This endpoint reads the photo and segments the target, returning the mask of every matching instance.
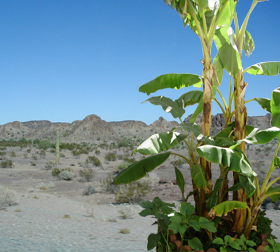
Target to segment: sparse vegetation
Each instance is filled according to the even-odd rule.
[[[13,168],[13,165],[12,160],[2,160],[0,163],[0,167],[3,168]]]
[[[92,180],[94,176],[94,172],[93,170],[89,168],[84,168],[86,169],[80,169],[79,171],[79,175],[81,178],[80,182],[81,181],[84,182],[88,182]]]
[[[84,195],[91,195],[96,193],[96,192],[95,188],[91,185],[89,185],[84,189],[83,194]]]
[[[52,176],[57,177],[62,180],[72,180],[74,178],[74,174],[72,169],[70,168],[66,168],[62,169],[54,168],[52,171]]]
[[[117,157],[116,153],[112,152],[110,152],[105,155],[105,159],[108,161],[114,161],[118,158]]]
[[[18,201],[17,197],[16,192],[8,188],[9,187],[0,186],[0,210],[4,209],[9,206],[11,206],[17,204]]]

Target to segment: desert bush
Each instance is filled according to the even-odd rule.
[[[129,147],[132,141],[131,139],[124,137],[123,139],[118,142],[118,146],[119,148],[124,147]]]
[[[36,163],[31,161],[30,162],[31,167],[32,166],[36,166]]]
[[[117,169],[120,171],[121,171],[125,169],[130,165],[134,164],[136,162],[135,158],[130,158],[132,159],[128,158],[125,158],[123,163],[122,161],[122,163],[118,165]]]
[[[16,155],[15,151],[12,151],[10,154],[11,157],[16,157]]]
[[[38,160],[38,156],[37,156],[34,154],[32,154],[32,159],[34,160]]]
[[[59,173],[60,175],[61,170],[57,168],[54,168],[52,171],[52,176],[57,177],[58,177]]]
[[[92,180],[94,176],[94,171],[92,169],[86,168],[84,169],[80,169],[79,171],[79,175],[82,179],[80,180],[83,182],[88,182]]]
[[[96,193],[96,192],[95,188],[91,185],[89,185],[84,189],[83,194],[84,195],[91,195]]]
[[[96,155],[99,155],[100,154],[100,150],[96,149],[95,152]]]
[[[4,151],[0,151],[0,156],[5,156],[6,154],[6,152]]]
[[[45,169],[48,170],[50,170],[54,168],[55,164],[55,162],[49,161],[47,161],[45,165]]]
[[[35,153],[40,155],[40,157],[45,157],[46,155],[46,154],[45,150],[41,150],[38,152]]]
[[[100,181],[102,187],[105,191],[106,192],[112,194],[116,192],[118,188],[118,186],[114,184],[113,183],[114,178],[112,174],[108,174],[108,175],[105,179],[101,180]]]
[[[68,180],[66,181],[71,180],[74,178],[74,174],[71,168],[65,168],[67,169],[62,169],[58,176],[58,178],[62,180]]]
[[[88,158],[87,158],[89,163],[91,163],[95,166],[100,166],[101,165],[101,161],[95,156],[88,156]]]
[[[116,153],[112,152],[110,152],[105,155],[105,159],[108,161],[115,161],[117,158]]]
[[[47,140],[40,140],[38,144],[38,148],[41,149],[45,150],[50,148],[54,148],[54,144]]]
[[[142,179],[138,181],[129,184],[121,185],[117,185],[113,184],[114,177],[110,173],[105,180],[100,180],[101,184],[106,193],[115,194],[115,199],[117,203],[133,203],[141,201],[144,196],[152,190],[150,190],[149,181]]]
[[[115,199],[117,203],[133,203],[140,202],[143,198],[148,193],[151,191],[148,183],[140,181],[136,181],[138,182],[128,183],[130,184],[119,185],[117,192],[115,194]]]
[[[60,153],[60,157],[65,157],[65,154],[64,153]]]
[[[0,167],[3,168],[13,168],[14,166],[12,162],[12,160],[2,160],[0,163]]]
[[[4,209],[9,206],[17,204],[18,200],[17,197],[16,192],[6,187],[2,186],[0,186],[0,210]]]

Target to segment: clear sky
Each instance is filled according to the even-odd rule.
[[[95,114],[107,121],[140,120],[150,124],[161,116],[168,120],[173,120],[172,116],[163,111],[161,107],[146,103],[141,103],[150,97],[137,91],[140,86],[162,74],[173,73],[185,73],[202,74],[202,52],[200,40],[188,27],[184,28],[181,20],[176,11],[165,5],[163,0],[98,0],[0,0],[0,66],[1,104],[0,125],[13,121],[48,120],[55,122],[71,122],[84,119],[88,114]],[[256,48],[250,57],[243,56],[243,68],[264,61],[280,61],[280,0],[271,0],[258,3],[250,18],[247,29],[253,37]],[[272,77],[246,75],[244,80],[249,83],[246,92],[246,99],[257,97],[270,98],[272,90],[280,86],[280,76]],[[241,24],[253,0],[238,0],[237,12]],[[187,89],[175,90],[167,89],[151,95],[162,95],[175,99],[189,90]],[[249,115],[262,115],[267,114],[254,101],[247,105]],[[228,98],[228,81],[226,80],[219,89]],[[218,106],[213,105],[213,114],[220,113]],[[186,109],[186,117],[193,112],[194,108]],[[217,52],[213,43],[213,59]]]

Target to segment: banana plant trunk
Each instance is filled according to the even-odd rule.
[[[244,80],[244,74],[243,69],[234,75],[234,91],[235,113],[235,140],[245,139],[246,135],[246,127],[247,113],[245,105],[245,92],[247,84]],[[235,225],[234,223],[235,231],[239,234],[241,234],[246,220],[246,209],[236,210],[235,221]],[[233,194],[233,199],[243,202],[247,202],[247,197],[244,187]],[[238,146],[245,155],[245,144],[244,142]],[[239,179],[238,174],[234,173],[234,184],[238,183]]]
[[[212,98],[213,76],[213,68],[211,63],[211,59],[210,56],[208,61],[206,56],[204,58],[203,81],[203,134],[207,136],[210,136],[211,123],[211,112],[212,104],[211,106]],[[208,212],[206,208],[206,204],[205,197],[206,193],[210,195],[211,195],[212,191],[212,185],[213,185],[212,181],[211,162],[209,162],[205,159],[201,157],[200,162],[204,169],[205,173],[205,177],[209,185],[206,190],[200,189],[200,198],[200,206],[196,206],[196,207],[200,207],[200,209],[196,209],[198,214],[198,215],[206,217],[208,217]]]

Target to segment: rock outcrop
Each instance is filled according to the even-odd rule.
[[[101,119],[99,116],[92,114],[82,120],[78,120],[71,123],[53,123],[47,120],[37,121],[19,122],[17,121],[5,124],[0,126],[0,140],[19,140],[23,138],[28,139],[41,139],[53,141],[56,139],[56,131],[60,132],[61,141],[68,142],[91,142],[99,139],[116,141],[125,137],[130,138],[145,139],[154,133],[166,132],[179,125],[178,121],[168,121],[161,117],[150,125],[145,124],[144,122],[131,120],[115,122],[107,122]],[[260,128],[266,128],[270,127],[271,114],[268,114],[264,116],[260,116],[248,117],[247,124]],[[215,135],[217,133],[225,126],[223,114],[218,114],[212,117],[212,126],[211,135]],[[196,122],[199,126],[202,122],[202,114],[197,117]],[[184,119],[184,122],[188,122],[191,116],[191,115]]]

